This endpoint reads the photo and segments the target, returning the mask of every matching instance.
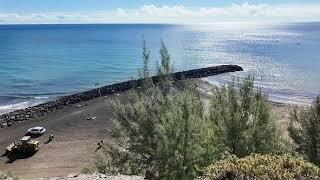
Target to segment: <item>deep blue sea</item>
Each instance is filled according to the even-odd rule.
[[[265,91],[271,100],[281,102],[304,104],[309,104],[315,96],[320,94],[320,23],[263,24],[255,23],[217,23],[204,25],[141,25],[136,24],[108,25],[103,24],[81,25],[0,25],[0,114],[17,109],[47,101],[56,97],[94,88],[97,82],[101,86],[137,77],[137,69],[142,63],[142,39],[144,38],[151,51],[151,60],[150,64],[153,70],[159,57],[159,47],[161,38],[166,42],[176,71],[225,64],[236,64],[244,67],[244,72],[235,73],[206,78],[206,80],[216,85],[228,83],[233,77],[244,77],[250,74],[255,77],[256,85]]]

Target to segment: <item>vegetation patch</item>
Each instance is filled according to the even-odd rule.
[[[218,179],[279,179],[283,180],[288,179],[311,178],[318,179],[320,176],[320,170],[317,166],[302,159],[287,154],[283,155],[266,155],[253,154],[240,159],[233,155],[229,155],[224,159],[215,163],[207,168],[206,174],[205,178],[209,180]]]
[[[315,100],[313,105],[307,108],[300,110],[300,111],[296,108],[291,114],[291,118],[290,125],[288,129],[290,137],[294,140],[294,150],[304,156],[308,160],[316,165],[320,165],[320,95]]]

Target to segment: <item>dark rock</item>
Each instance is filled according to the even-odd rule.
[[[7,123],[1,123],[0,127],[1,125],[1,128],[7,127]]]
[[[4,114],[0,116],[0,120],[1,126],[5,126],[9,127],[15,122],[19,122],[33,118],[37,118],[55,110],[61,109],[66,106],[69,105],[77,104],[83,101],[87,101],[98,97],[116,93],[119,94],[132,88],[136,87],[140,87],[143,85],[144,79],[138,79],[136,80],[131,80],[110,85],[99,88],[101,93],[96,89],[91,90],[75,94],[68,96],[61,97],[56,100],[24,109]],[[174,81],[176,81],[193,78],[199,78],[216,75],[229,72],[243,71],[242,67],[235,65],[223,65],[217,66],[204,68],[178,72],[171,74]],[[156,76],[150,77],[154,83],[158,83],[162,77]]]

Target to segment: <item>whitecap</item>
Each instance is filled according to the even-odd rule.
[[[26,101],[24,102],[13,104],[4,105],[0,106],[0,115],[3,114],[16,110],[21,109],[28,108],[26,107],[30,106],[29,102]]]

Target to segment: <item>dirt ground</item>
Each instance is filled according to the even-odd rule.
[[[8,128],[0,129],[0,154],[4,154],[6,146],[13,142],[19,141],[24,135],[29,128],[36,126],[42,126],[46,128],[47,132],[37,139],[43,144],[37,153],[31,157],[24,159],[18,159],[13,162],[8,162],[8,160],[5,156],[0,158],[0,170],[4,172],[11,172],[23,179],[34,179],[42,177],[64,176],[73,173],[80,172],[81,168],[93,166],[98,141],[103,139],[108,140],[108,130],[111,126],[111,118],[112,114],[110,104],[107,98],[104,97],[82,103],[87,104],[79,108],[76,105],[68,106],[61,110],[50,113],[44,117],[31,121],[26,121]],[[48,139],[50,132],[54,132],[54,137],[53,141],[47,144],[44,144]],[[96,120],[86,120],[86,117],[95,116]]]

